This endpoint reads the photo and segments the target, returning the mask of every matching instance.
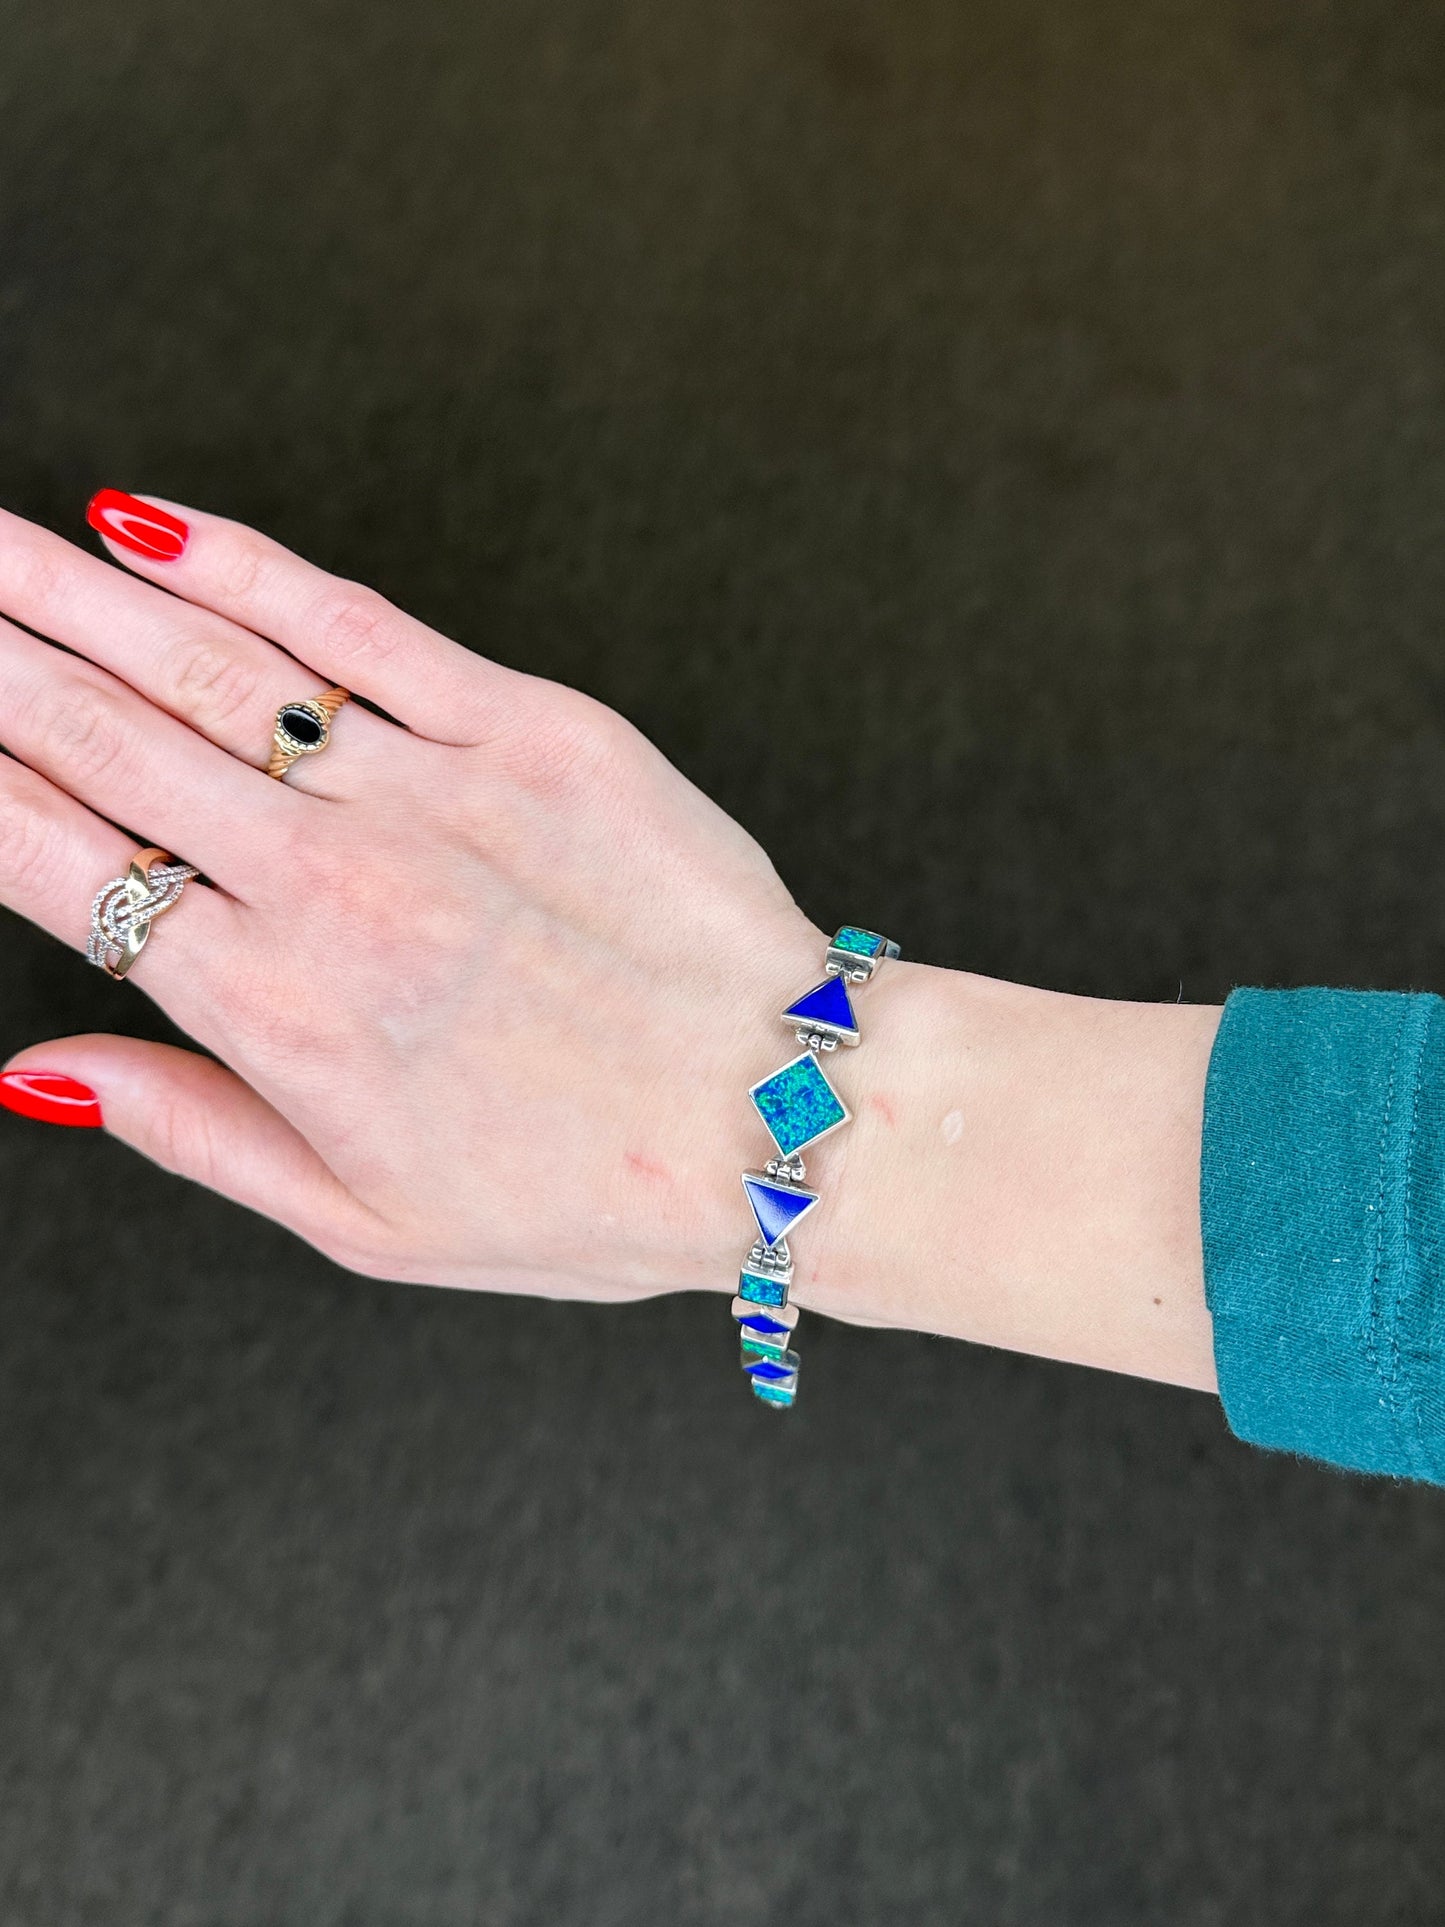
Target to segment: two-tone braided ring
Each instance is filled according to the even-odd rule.
[[[200,873],[191,866],[176,862],[167,852],[153,847],[139,851],[123,875],[103,885],[92,903],[86,958],[117,981],[125,977],[147,943],[152,922],[179,901],[186,882]]]

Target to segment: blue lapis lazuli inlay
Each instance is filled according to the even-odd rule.
[[[740,1331],[750,1336],[759,1338],[785,1340],[790,1328],[785,1324],[769,1317],[764,1312],[757,1312],[739,1320]]]
[[[781,1307],[787,1303],[788,1290],[786,1282],[775,1275],[762,1276],[744,1271],[740,1275],[738,1296],[751,1303],[766,1306]]]
[[[818,1194],[802,1190],[795,1186],[782,1185],[752,1173],[743,1174],[742,1182],[765,1245],[776,1245],[789,1231],[818,1201]]]
[[[794,1378],[797,1370],[796,1362],[790,1365],[784,1361],[790,1354],[783,1353],[777,1360],[771,1357],[760,1360],[746,1367],[749,1374],[755,1381],[766,1382],[775,1382]]]
[[[750,1095],[783,1157],[788,1157],[847,1120],[849,1114],[820,1070],[814,1053],[808,1051],[753,1088]]]
[[[783,1015],[787,1020],[819,1026],[853,1035],[857,1035],[857,1023],[844,978],[833,974],[787,1008]]]
[[[843,926],[834,936],[831,948],[866,957],[875,957],[883,948],[885,940],[880,934],[852,926]]]

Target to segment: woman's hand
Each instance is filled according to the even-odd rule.
[[[355,584],[334,579],[245,528],[187,510],[111,496],[91,513],[127,574],[14,517],[0,518],[1,677],[0,900],[81,948],[93,895],[144,843],[162,846],[203,873],[157,924],[131,975],[212,1057],[115,1036],[75,1037],[27,1049],[9,1069],[65,1075],[96,1092],[106,1127],[158,1162],[280,1221],[351,1269],[400,1279],[618,1299],[684,1287],[731,1291],[752,1232],[737,1174],[768,1154],[746,1091],[789,1053],[779,1013],[818,976],[823,946],[755,844],[617,716],[584,696],[479,659]],[[1217,1011],[1076,999],[893,963],[866,999],[867,1048],[836,1068],[854,1120],[809,1162],[828,1203],[800,1239],[795,1299],[857,1322],[908,1325],[1204,1386],[1213,1382],[1198,1213],[1200,1109]],[[343,707],[329,746],[276,782],[265,774],[277,708],[338,683],[379,708]]]
[[[351,1269],[402,1279],[620,1299],[677,1287],[728,1289],[750,1234],[737,1172],[760,1154],[746,1088],[775,1065],[769,1025],[819,966],[822,946],[757,845],[613,712],[576,692],[488,663],[355,584],[332,577],[243,526],[171,505],[106,495],[93,515],[120,570],[15,517],[0,514],[1,667],[0,901],[82,949],[93,895],[144,844],[158,844],[203,873],[155,928],[131,978],[214,1058],[118,1036],[79,1036],[26,1049],[9,1069],[64,1074],[95,1091],[106,1128],[156,1161],[280,1221]],[[324,753],[298,760],[283,783],[265,776],[277,708],[338,683],[393,717],[348,704]]]

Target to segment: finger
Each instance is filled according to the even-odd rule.
[[[137,844],[26,766],[0,754],[0,908],[11,910],[75,950],[86,950],[92,903],[102,886],[124,876]],[[237,903],[196,879],[187,884],[179,901],[153,922],[150,938],[125,980],[154,999],[184,1030],[210,1048],[226,1048],[228,1023],[215,1004],[215,960],[237,954],[252,935],[246,914]]]
[[[394,607],[375,591],[331,575],[243,525],[149,497],[121,497],[104,490],[90,516],[115,558],[153,581],[272,640],[323,677],[367,698],[419,734],[450,744],[475,744],[491,734],[500,715],[537,685],[535,679],[486,661]],[[158,512],[161,521],[146,525],[147,510]]]
[[[0,903],[76,950],[85,950],[92,901],[103,884],[124,874],[138,847],[133,839],[96,815],[36,771],[9,757],[0,756]],[[237,905],[198,882],[190,883],[178,906],[166,912],[129,977],[161,997],[171,977],[193,979],[207,954],[220,954],[237,940]],[[170,957],[170,971],[160,960]]]
[[[241,1079],[214,1061],[178,1047],[113,1035],[75,1036],[26,1049],[11,1060],[0,1077],[0,1105],[27,1116],[61,1122],[96,1123],[158,1165],[279,1222],[332,1252],[362,1250],[376,1241],[373,1215],[356,1201],[297,1130]]]
[[[277,712],[283,704],[319,695],[328,686],[323,678],[250,630],[143,581],[22,518],[0,511],[0,612],[113,672],[132,688],[238,758],[265,769]],[[359,706],[349,711],[344,722],[345,758],[301,758],[287,780],[314,793],[334,795],[342,783],[349,794],[375,781],[384,760],[389,767],[399,742],[395,728]]]
[[[134,693],[113,676],[0,620],[0,742],[15,756],[107,818],[168,849],[238,894],[271,866],[280,839],[293,830],[297,811],[322,807],[235,760]]]

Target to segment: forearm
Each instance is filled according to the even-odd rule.
[[[964,973],[895,963],[869,992],[865,1047],[839,1069],[856,1116],[850,1128],[819,1148],[816,1174],[826,1186],[830,1210],[806,1245],[799,1238],[798,1302],[858,1322],[919,1329],[1212,1390],[1215,1384],[1210,1319],[1205,1306],[1199,1208],[1200,1145],[1205,1075],[1220,1011],[1211,1007],[1106,1002],[1020,987]]]

